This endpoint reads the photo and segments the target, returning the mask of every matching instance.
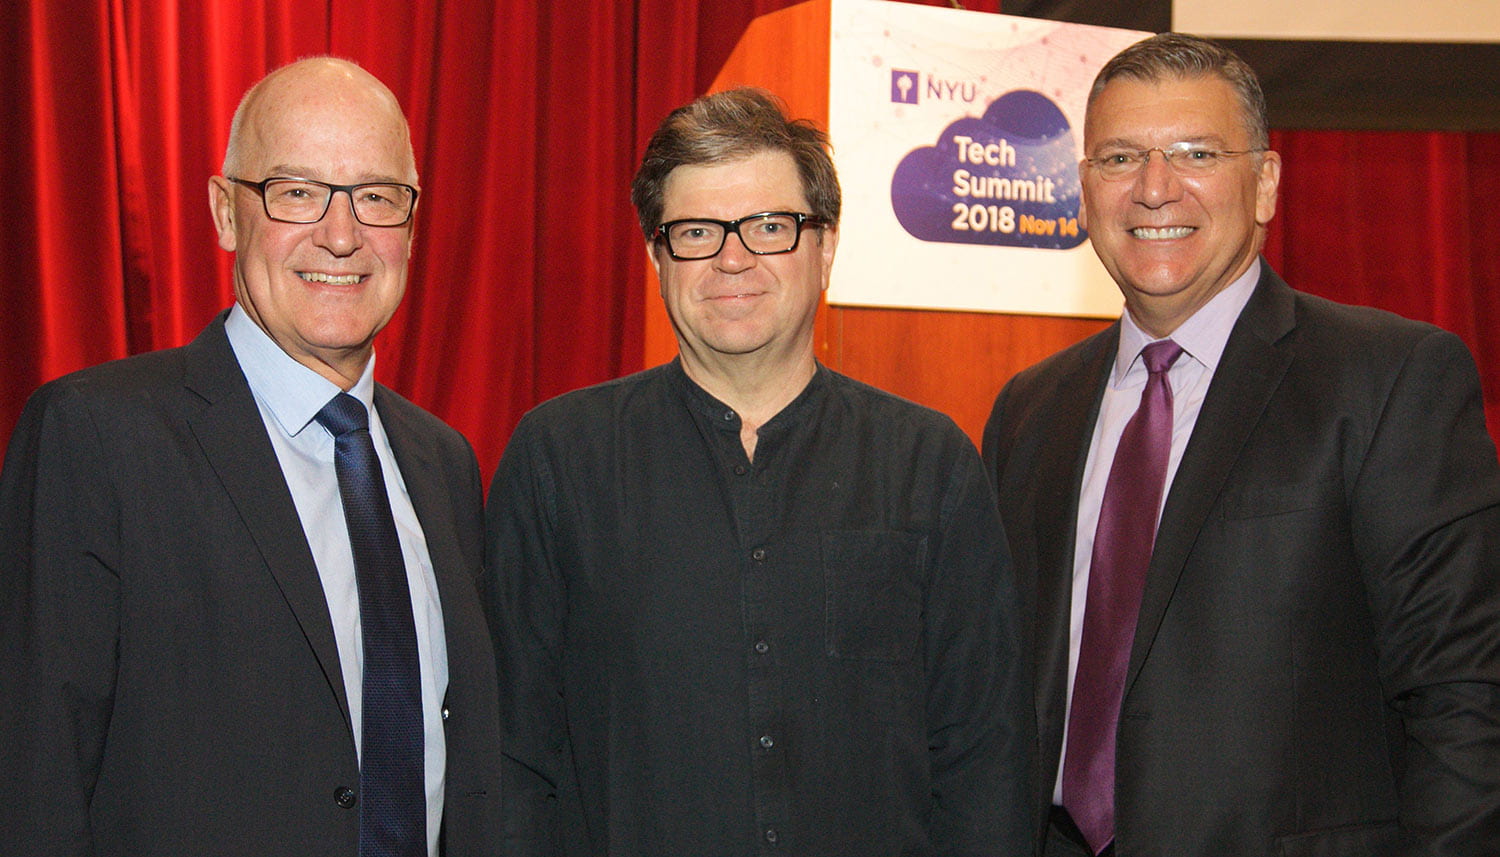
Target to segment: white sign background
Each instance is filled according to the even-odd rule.
[[[1088,88],[1099,68],[1118,51],[1148,33],[874,0],[831,0],[829,127],[844,198],[839,247],[827,299],[834,304],[1098,317],[1118,317],[1123,301],[1088,243],[1063,250],[920,241],[903,228],[892,209],[891,184],[896,167],[911,150],[937,145],[939,134],[956,119],[981,116],[991,101],[1015,89],[1035,90],[1053,100],[1073,128],[1077,159],[1081,154],[1083,117]],[[892,69],[919,71],[918,104],[893,102]],[[937,96],[928,97],[929,79],[940,82]]]

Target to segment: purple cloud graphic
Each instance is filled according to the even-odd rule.
[[[1080,193],[1073,132],[1061,110],[1047,97],[1032,90],[1014,90],[992,101],[981,118],[963,117],[947,126],[933,146],[914,149],[899,163],[892,179],[892,205],[899,222],[913,236],[923,241],[1070,250],[1088,237],[1077,223]]]

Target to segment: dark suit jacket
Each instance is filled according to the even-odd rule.
[[[1117,855],[1220,856],[1500,855],[1500,471],[1484,420],[1474,363],[1456,336],[1385,313],[1340,305],[1295,292],[1264,264],[1261,280],[1233,330],[1165,503],[1129,663],[1117,747]],[[1118,339],[1119,324],[1015,376],[997,399],[984,439],[1023,596],[1036,678],[1039,826],[1050,803],[1064,731],[1070,593],[1077,503],[1088,444]]]
[[[218,855],[331,857],[357,854],[357,808],[338,794],[358,786],[356,751],[331,621],[312,555],[256,404],[229,346],[221,315],[190,345],[101,365],[49,383],[32,397],[13,436],[0,483],[0,657],[0,853],[20,855]],[[498,720],[492,649],[475,588],[482,557],[481,487],[473,452],[459,434],[388,389],[376,387],[376,403],[425,534],[442,603],[450,671],[446,701],[447,772],[443,842],[447,855],[481,854],[498,833]]]

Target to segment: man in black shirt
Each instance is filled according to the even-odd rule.
[[[837,245],[840,193],[824,134],[805,122],[789,122],[770,95],[738,89],[701,99],[667,117],[650,144],[631,190],[678,340],[680,357],[668,365],[560,397],[530,412],[514,434],[491,488],[487,518],[506,760],[502,775],[507,855],[548,855],[1024,855],[1032,853],[1027,810],[1030,713],[1016,636],[1014,588],[992,493],[974,447],[949,419],[820,367],[813,355],[813,320]]]

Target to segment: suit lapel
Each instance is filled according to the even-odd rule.
[[[413,419],[413,406],[400,399],[384,387],[376,385],[375,403],[392,449],[404,484],[422,528],[446,621],[449,615],[445,605],[457,603],[462,596],[454,591],[455,586],[461,585],[462,578],[456,576],[464,566],[452,500],[443,478],[443,463],[430,438]]]
[[[1232,330],[1176,474],[1163,511],[1147,579],[1126,678],[1127,691],[1146,659],[1187,559],[1249,435],[1258,422],[1294,356],[1287,335],[1295,326],[1293,292],[1263,260],[1260,282]]]
[[[1042,421],[1049,433],[1040,450],[1032,483],[1037,494],[1034,527],[1037,555],[1037,630],[1036,696],[1039,721],[1045,731],[1039,738],[1054,766],[1062,741],[1067,691],[1073,572],[1077,513],[1082,476],[1102,395],[1118,345],[1119,323],[1090,340],[1077,355],[1077,361],[1060,375],[1053,399],[1056,407]],[[1050,780],[1043,785],[1050,796],[1053,785]],[[1088,390],[1088,395],[1068,394]]]
[[[456,541],[449,537],[453,523],[449,501],[439,478],[441,464],[435,452],[412,423],[411,417],[400,401],[385,388],[377,385],[375,392],[375,404],[395,456],[406,488],[423,529],[430,555],[446,549]],[[431,557],[436,568],[440,563],[437,555]]]
[[[219,479],[303,631],[342,710],[347,726],[350,721],[348,702],[330,616],[320,578],[293,501],[274,450],[263,428],[263,419],[222,327],[226,314],[222,314],[186,348],[185,387],[203,403],[187,420],[208,462]]]

